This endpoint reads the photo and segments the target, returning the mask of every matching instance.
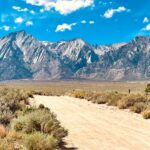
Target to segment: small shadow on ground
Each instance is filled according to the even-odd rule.
[[[77,148],[71,147],[70,148],[62,147],[61,150],[79,150]]]
[[[78,148],[74,147],[69,147],[65,146],[68,144],[65,142],[63,142],[61,146],[61,150],[78,150]]]

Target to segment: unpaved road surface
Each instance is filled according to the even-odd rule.
[[[145,120],[139,115],[126,111],[120,110],[116,108],[104,105],[98,105],[87,101],[65,96],[58,97],[56,96],[35,96],[35,101],[36,105],[43,104],[51,109],[55,113],[57,114],[57,117],[65,128],[68,129],[69,133],[68,137],[66,139],[69,147],[75,147],[80,150],[150,150],[150,120]]]

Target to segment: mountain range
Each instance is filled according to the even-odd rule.
[[[66,41],[53,42],[41,41],[38,40],[23,30],[21,31],[11,33],[4,37],[0,38],[0,80],[28,79],[39,80],[66,79],[80,79],[101,80],[105,81],[136,80],[145,80],[150,79],[150,37],[146,36],[139,36],[134,38],[131,42],[108,45],[92,45],[83,40],[79,38]]]

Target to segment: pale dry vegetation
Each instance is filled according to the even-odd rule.
[[[62,146],[64,137],[66,137],[68,133],[61,125],[59,121],[57,120],[56,115],[52,113],[49,109],[44,107],[44,105],[40,105],[39,108],[34,108],[29,105],[29,98],[32,98],[34,94],[43,95],[67,95],[81,99],[85,99],[94,103],[101,104],[105,104],[118,107],[120,109],[128,109],[133,112],[137,113],[142,114],[144,119],[150,119],[150,99],[148,94],[149,90],[148,87],[145,91],[146,83],[139,83],[140,85],[139,87],[137,83],[107,83],[85,82],[55,82],[43,83],[39,82],[40,83],[30,83],[22,84],[24,83],[3,84],[0,87],[0,150],[16,150],[48,150],[61,149],[60,147]],[[130,95],[128,90],[131,89]]]
[[[14,88],[23,90],[32,91],[33,93],[34,94],[50,96],[65,95],[66,92],[71,92],[71,91],[76,89],[80,89],[87,92],[102,92],[100,93],[107,92],[114,92],[116,91],[120,93],[128,93],[128,90],[131,89],[131,93],[142,93],[143,95],[146,86],[148,82],[108,82],[90,81],[83,80],[79,81],[73,81],[75,80],[69,81],[30,81],[26,80],[28,81],[15,81],[5,82],[0,84],[0,90],[2,87],[2,89],[6,87],[10,88]]]
[[[101,104],[105,104],[113,106],[116,106],[121,109],[129,109],[133,112],[137,113],[141,113],[145,111],[149,111],[150,110],[149,97],[150,96],[146,97],[145,93],[149,90],[144,88],[148,85],[146,81],[144,82],[141,81],[137,82],[107,82],[87,81],[53,81],[55,82],[47,81],[26,81],[28,82],[21,81],[17,81],[19,82],[5,83],[1,84],[0,89],[6,87],[14,87],[17,89],[22,89],[29,92],[28,92],[28,96],[36,95],[57,96],[65,95],[69,95],[77,98],[86,99],[93,102],[94,103]],[[130,93],[129,95],[129,91],[130,89]]]
[[[59,121],[57,120],[56,115],[52,113],[49,109],[44,107],[45,106],[41,106],[38,108],[33,108],[33,107],[29,105],[29,98],[33,98],[32,92],[29,92],[24,90],[7,88],[4,88],[0,90],[0,150],[6,149],[9,150],[50,150],[59,149],[63,143],[63,139],[68,133],[61,125]]]
[[[150,119],[150,98],[147,96],[143,94],[129,94],[125,93],[111,92],[101,92],[103,93],[97,92],[88,92],[81,90],[77,89],[79,90],[73,90],[72,92],[68,93],[66,93],[70,96],[72,96],[78,98],[85,99],[94,103],[101,104],[105,104],[113,106],[117,106],[120,109],[128,109],[133,112],[137,113],[141,113],[144,119]]]

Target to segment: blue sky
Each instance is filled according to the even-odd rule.
[[[24,29],[35,37],[40,40],[47,41],[52,41],[67,40],[75,38],[82,38],[88,42],[92,44],[108,44],[128,41],[138,35],[150,35],[150,0],[0,0],[0,35],[1,37],[8,34],[8,33]]]

